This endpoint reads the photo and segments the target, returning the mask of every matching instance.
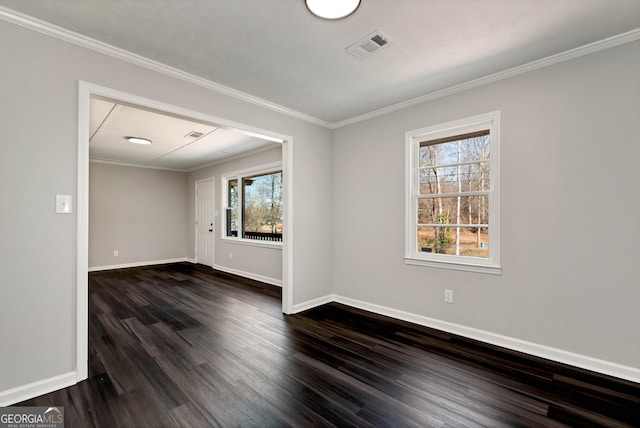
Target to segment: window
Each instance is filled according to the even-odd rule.
[[[247,171],[243,173],[225,177],[226,187],[226,237],[237,238],[256,241],[282,242],[283,224],[282,220],[283,210],[283,196],[282,169],[264,171]]]
[[[226,219],[227,223],[226,228],[227,232],[227,236],[238,236],[237,230],[238,222],[238,179],[228,180],[228,187],[227,214]]]
[[[499,111],[440,125],[412,131],[406,134],[406,240],[406,264],[433,266],[500,274],[499,253]]]

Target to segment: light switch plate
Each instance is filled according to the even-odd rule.
[[[451,289],[445,289],[444,292],[444,302],[452,304],[453,302],[453,290]]]
[[[56,195],[56,213],[64,214],[68,214],[72,213],[72,195]]]

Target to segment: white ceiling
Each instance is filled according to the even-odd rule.
[[[200,167],[256,150],[279,146],[279,144],[233,131],[154,111],[128,105],[118,104],[110,100],[94,97],[90,101],[90,159],[95,160],[140,165],[151,167],[190,171]],[[125,137],[142,137],[152,140],[152,145],[141,145],[130,143]],[[188,136],[194,131],[204,134],[198,138]]]
[[[373,111],[636,29],[640,27],[640,0],[364,0],[356,13],[344,20],[335,22],[318,19],[307,11],[302,0],[8,0],[0,0],[1,5],[245,93],[333,124]],[[344,48],[377,29],[389,36],[393,41],[388,47],[363,60],[348,54]]]

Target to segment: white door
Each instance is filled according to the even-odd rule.
[[[214,179],[196,181],[196,262],[213,267],[214,263],[214,194]]]

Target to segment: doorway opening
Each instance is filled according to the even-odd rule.
[[[285,187],[283,221],[284,227],[282,247],[282,311],[290,314],[293,300],[292,278],[293,274],[290,246],[293,235],[293,225],[291,221],[292,209],[292,177],[290,172],[292,168],[292,137],[249,125],[228,120],[182,107],[161,102],[155,100],[81,81],[79,85],[78,136],[78,157],[77,200],[78,210],[77,251],[77,306],[76,329],[77,333],[76,370],[78,382],[87,378],[88,374],[88,282],[89,260],[89,179],[91,99],[95,97],[117,101],[118,103],[206,124],[216,128],[254,137],[281,144],[282,150],[282,160],[283,182]]]

